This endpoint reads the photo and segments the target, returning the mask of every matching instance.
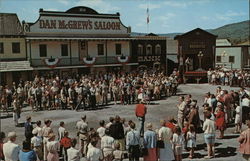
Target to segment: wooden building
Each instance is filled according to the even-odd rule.
[[[137,57],[138,67],[139,68],[156,69],[157,70],[161,69],[162,71],[166,71],[166,42],[167,38],[166,37],[155,35],[157,34],[150,33],[150,34],[143,36],[136,36],[132,38],[134,38],[132,41],[132,55],[136,56]]]
[[[208,70],[210,68],[214,68],[215,66],[215,52],[216,40],[217,36],[199,28],[197,28],[193,30],[188,32],[181,35],[177,35],[174,39],[178,41],[178,54],[179,66],[181,73],[185,73],[187,70],[192,71],[194,71],[200,68],[204,70]],[[187,62],[187,58],[189,58],[188,65],[189,63],[188,69],[185,67]],[[199,53],[203,56],[200,58],[198,57]],[[198,62],[201,60],[201,63]],[[200,64],[201,66],[198,65]]]

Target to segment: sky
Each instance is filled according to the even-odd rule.
[[[114,14],[119,12],[122,23],[126,26],[131,26],[132,32],[155,33],[183,33],[194,29],[198,27],[204,29],[212,29],[220,27],[227,24],[249,20],[249,6],[250,0],[0,0],[0,13],[17,13],[20,21],[35,22],[39,16],[39,9],[42,8],[45,10],[58,11],[65,11],[76,6],[86,6],[95,10],[99,13],[107,13]],[[147,7],[149,10],[149,23],[147,26]]]

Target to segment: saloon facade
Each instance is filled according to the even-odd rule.
[[[45,11],[40,8],[40,15],[37,21],[33,23],[29,23],[23,22],[26,39],[27,50],[27,54],[35,73],[40,75],[45,73],[49,74],[65,76],[76,73],[82,74],[90,72],[107,71],[115,70],[118,66],[119,69],[123,68],[124,71],[128,71],[138,64],[131,51],[131,42],[134,38],[130,37],[131,28],[122,24],[119,13],[113,14],[101,14],[90,8],[86,7],[75,7],[63,12]]]

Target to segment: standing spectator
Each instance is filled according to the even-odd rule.
[[[137,117],[139,121],[139,126],[140,136],[143,136],[144,132],[144,128],[145,116],[147,112],[147,108],[144,104],[144,103],[143,99],[141,99],[139,104],[136,105],[135,114]]]
[[[189,157],[191,160],[194,156],[194,149],[196,146],[196,137],[195,128],[193,124],[190,124],[189,127],[189,132],[188,130],[186,138],[187,140],[187,148],[190,148],[190,152]]]
[[[66,161],[80,161],[80,150],[79,150],[75,148],[77,143],[77,138],[76,140],[75,138],[71,140],[71,146],[67,151],[68,160]]]
[[[14,142],[16,141],[16,137],[17,137],[15,132],[10,132],[9,131],[8,136],[9,141],[3,144],[3,152],[5,159],[5,161],[18,161],[19,159],[18,157],[20,149],[19,145],[18,145]]]
[[[92,146],[89,150],[88,148],[87,157],[88,161],[98,161],[103,159],[103,155],[101,150],[96,147],[97,143],[97,142],[96,140],[92,140],[91,143]]]
[[[105,134],[105,121],[103,120],[102,119],[99,123],[100,126],[97,130],[98,133],[100,138],[102,138]]]
[[[36,153],[38,159],[41,160],[43,159],[43,155],[42,142],[42,137],[40,136],[38,136],[38,130],[36,127],[34,130],[33,128],[32,134],[34,135],[31,139],[31,146],[32,148]]]
[[[42,129],[43,144],[44,148],[43,147],[44,155],[44,160],[47,160],[48,151],[47,148],[47,143],[49,138],[49,134],[53,132],[51,127],[50,127],[52,122],[51,120],[47,120],[47,118],[44,122],[45,124],[43,128]]]
[[[203,127],[205,143],[207,144],[208,154],[208,155],[203,158],[208,159],[215,157],[214,156],[214,151],[215,135],[215,121],[211,120],[211,115],[207,115],[209,114],[205,115],[206,119],[204,123],[203,122]]]
[[[184,138],[181,132],[181,128],[177,126],[175,129],[175,133],[173,135],[173,140],[172,138],[174,152],[176,161],[181,161],[182,159],[182,153],[184,142]]]
[[[47,147],[48,153],[47,157],[47,161],[59,161],[59,157],[58,153],[59,147],[60,146],[58,141],[55,141],[55,135],[54,133],[50,133],[48,137]]]
[[[0,160],[4,160],[3,147],[5,137],[6,137],[4,132],[0,132]]]
[[[177,105],[178,111],[177,118],[178,116],[178,127],[179,125],[182,129],[183,125],[184,117],[184,112],[186,104],[186,103],[183,96],[179,97],[179,104]]]
[[[58,140],[60,141],[64,136],[65,130],[65,126],[64,128],[65,124],[62,120],[60,123],[60,127],[58,129]]]
[[[113,137],[110,136],[110,133],[109,129],[107,129],[105,130],[105,134],[101,139],[101,148],[103,152],[104,158],[107,161],[112,161],[113,154],[115,141]]]
[[[218,113],[217,111],[216,118],[216,124],[217,128],[220,132],[220,137],[219,135],[218,139],[222,139],[224,136],[224,131],[226,127],[225,114],[223,107],[224,106],[219,106]]]
[[[236,125],[235,133],[241,133],[242,127],[242,108],[243,107],[239,106],[239,103],[235,103],[236,108],[235,111],[236,112],[235,119],[235,127]]]
[[[124,157],[124,154],[122,150],[120,150],[120,144],[115,144],[115,151],[114,149],[113,154],[114,160],[112,161],[122,161]]]
[[[88,128],[88,123],[86,121],[86,115],[83,115],[81,118],[81,120],[77,122],[76,127],[78,131],[78,134],[77,134],[79,137],[79,145],[81,146],[82,152],[83,155],[86,156],[86,150],[87,146],[88,134],[89,129]]]
[[[157,159],[156,142],[157,138],[156,134],[153,130],[153,128],[152,123],[148,123],[146,127],[147,127],[148,130],[144,133],[144,145],[147,149],[148,153],[145,157],[144,155],[144,161],[156,161]]]
[[[109,119],[109,123],[106,124],[106,129],[110,128],[110,127],[114,122],[114,117],[110,117]]]
[[[41,121],[40,120],[36,122],[36,127],[33,129],[37,129],[38,133],[37,136],[40,136],[41,138],[42,134]]]
[[[238,140],[240,144],[240,150],[239,148],[240,153],[242,153],[244,158],[248,161],[250,160],[250,121],[249,118],[246,122],[246,123],[248,127],[248,129],[247,129],[241,133],[239,138],[238,139]]]
[[[22,161],[37,161],[37,157],[35,151],[31,149],[31,143],[29,141],[25,140],[24,142],[23,140],[23,148],[24,149],[20,150],[19,155],[19,160]]]
[[[125,137],[124,133],[123,124],[122,125],[121,120],[119,116],[117,115],[115,118],[115,122],[111,125],[109,129],[110,129],[111,138],[112,137],[114,138],[116,143],[118,142],[120,144],[121,150],[125,150]]]
[[[66,161],[68,160],[67,151],[71,146],[71,138],[68,137],[69,133],[66,131],[64,131],[64,135],[62,139],[60,141],[60,149],[61,157],[63,153],[64,160]]]
[[[130,123],[131,131],[129,131],[126,137],[126,144],[129,154],[129,161],[139,161],[139,156],[140,158],[139,152],[140,154],[139,146],[140,134],[139,132],[135,130],[135,125],[132,121],[131,125]]]
[[[243,98],[241,104],[242,102],[242,115],[243,113],[242,118],[242,122],[245,123],[245,121],[249,118],[250,114],[250,102],[249,97],[246,93],[242,98]]]
[[[25,134],[26,140],[30,142],[32,137],[33,137],[32,131],[33,129],[33,125],[31,123],[31,117],[29,116],[26,117],[26,122],[24,126],[25,128]]]

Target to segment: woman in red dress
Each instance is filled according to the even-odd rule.
[[[226,129],[225,114],[223,106],[220,106],[218,111],[216,115],[216,125],[218,130],[220,130],[220,136],[217,138],[222,139],[224,136],[224,130]]]

